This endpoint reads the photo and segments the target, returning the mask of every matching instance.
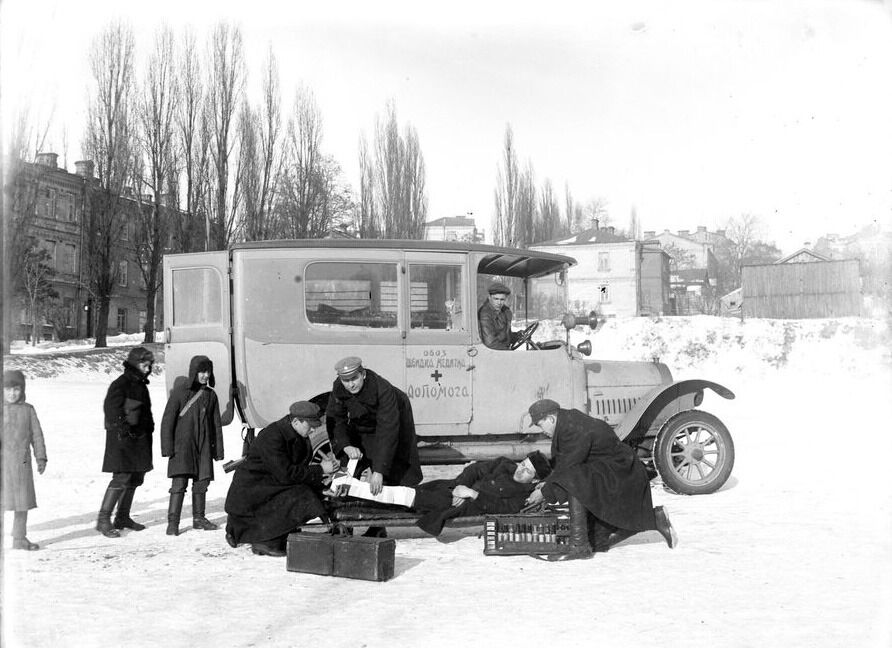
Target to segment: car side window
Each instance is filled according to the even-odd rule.
[[[307,318],[312,324],[322,326],[379,328],[396,328],[398,324],[399,297],[398,268],[397,263],[351,262],[319,262],[308,265],[305,275],[305,305]]]
[[[463,312],[463,289],[462,266],[458,265],[411,263],[409,267],[411,328],[453,331],[466,331],[467,322]]]

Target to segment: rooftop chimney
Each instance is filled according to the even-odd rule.
[[[599,223],[600,223],[599,219],[595,217],[595,218],[592,219],[593,227],[596,231],[600,229],[600,227]]]
[[[697,232],[700,233],[705,233],[706,231],[706,227],[704,226],[697,226]]]
[[[643,232],[643,237],[646,239],[654,238],[655,236],[655,231],[648,230]]]
[[[614,235],[615,231],[615,227],[613,226],[608,226],[606,229],[610,235]]]
[[[724,229],[717,229],[715,233],[717,236],[722,237],[724,238],[726,234],[726,230]]]
[[[679,230],[678,232],[678,236],[684,237],[688,237],[689,235],[689,230]]]
[[[92,179],[94,171],[94,162],[90,160],[75,161],[75,173],[80,176],[86,179]]]
[[[36,157],[36,163],[43,166],[54,169],[58,168],[57,165],[57,161],[58,155],[49,151],[44,153],[38,153]]]

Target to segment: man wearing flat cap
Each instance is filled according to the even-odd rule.
[[[407,395],[370,369],[364,367],[360,358],[352,356],[338,360],[335,366],[337,375],[326,410],[326,416],[331,423],[330,432],[335,456],[346,456],[350,459],[365,458],[371,469],[369,484],[372,494],[378,495],[384,485],[414,486],[422,480],[412,408]]]
[[[318,465],[310,465],[313,453],[309,437],[311,430],[321,425],[321,413],[318,406],[308,401],[300,401],[292,404],[287,415],[262,429],[248,450],[244,460],[236,469],[224,506],[227,515],[226,539],[232,548],[243,542],[251,543],[254,554],[269,556],[284,556],[286,536],[308,520],[325,514],[320,498],[323,487],[323,478],[336,472],[340,466],[338,461],[332,457],[326,458]]]
[[[589,533],[589,516],[610,534],[605,538],[607,547],[644,530],[658,530],[672,549],[675,543],[674,531],[663,507],[653,507],[649,479],[646,469],[632,448],[618,439],[611,427],[605,421],[590,417],[575,409],[564,409],[552,399],[540,399],[528,407],[532,426],[538,426],[551,440],[552,471],[542,486],[533,493],[528,501],[568,502],[571,521],[570,545],[566,554],[559,555],[553,559],[589,558],[593,554]]]
[[[493,282],[488,287],[488,299],[478,308],[478,325],[481,339],[487,347],[500,350],[510,350],[512,343],[516,341],[518,334],[511,331],[512,312],[506,303],[511,291],[503,282]]]

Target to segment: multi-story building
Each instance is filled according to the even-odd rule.
[[[722,291],[718,284],[718,262],[713,249],[725,241],[725,231],[708,232],[706,226],[698,226],[696,231],[683,230],[673,233],[667,229],[658,235],[653,231],[645,231],[643,237],[645,241],[658,241],[660,245],[672,258],[671,268],[672,314],[691,314],[709,312],[715,309],[716,297]]]
[[[560,239],[532,245],[531,249],[567,255],[577,259],[577,265],[570,268],[567,274],[567,299],[570,308],[575,311],[597,310],[605,316],[667,315],[670,307],[669,274],[669,256],[659,246],[629,239],[616,233],[613,227],[601,228],[596,219],[593,228]]]
[[[424,240],[445,241],[464,241],[474,243],[484,243],[485,231],[477,229],[474,219],[466,216],[457,216],[453,217],[444,217],[424,223]]]
[[[54,272],[51,283],[58,296],[55,328],[43,320],[40,330],[44,339],[86,337],[93,337],[97,310],[87,288],[87,277],[85,264],[89,262],[84,252],[85,210],[89,208],[91,195],[99,190],[92,161],[75,162],[75,172],[71,173],[57,164],[58,156],[53,153],[40,153],[34,163],[23,163],[22,179],[28,198],[19,207],[29,212],[18,216],[27,222],[27,231],[48,254],[49,264]],[[107,329],[108,335],[141,332],[146,320],[146,291],[133,243],[135,232],[135,220],[131,215],[122,235],[117,287],[111,299]],[[28,308],[21,302],[15,321],[18,325],[18,336],[28,339],[32,329]],[[132,196],[121,201],[122,209],[134,216],[139,202]],[[161,321],[160,298],[156,312],[156,321]]]

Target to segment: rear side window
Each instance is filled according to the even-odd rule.
[[[462,310],[463,297],[462,265],[409,264],[411,329],[455,330],[462,331],[466,330],[466,324]]]
[[[173,293],[173,326],[216,324],[222,322],[220,289],[221,278],[217,270],[213,268],[174,269],[172,273]]]
[[[305,274],[305,305],[307,318],[313,324],[323,326],[378,328],[396,328],[398,324],[399,299],[398,266],[394,263],[333,263],[325,262],[308,265]]]

